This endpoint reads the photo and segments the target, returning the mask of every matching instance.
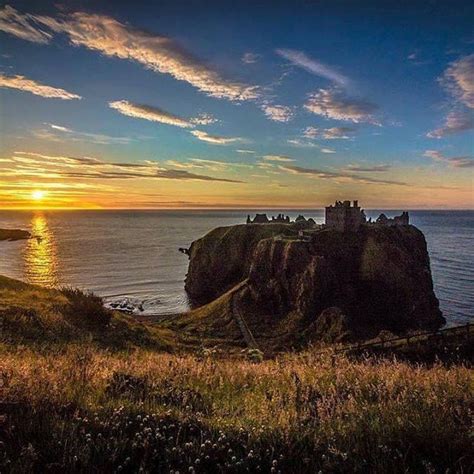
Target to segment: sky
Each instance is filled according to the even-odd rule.
[[[367,209],[473,209],[474,121],[474,3],[466,1],[243,1],[68,1],[63,3],[33,0],[0,2],[0,209],[74,208],[320,208],[336,200],[357,199]]]

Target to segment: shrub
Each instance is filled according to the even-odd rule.
[[[102,299],[92,293],[86,293],[78,289],[72,288],[63,288],[61,291],[67,298],[69,302],[64,311],[65,316],[69,319],[72,324],[92,331],[103,330],[108,326],[112,315],[111,311],[104,307]]]

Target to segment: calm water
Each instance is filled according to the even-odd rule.
[[[190,243],[215,227],[245,222],[248,211],[32,211],[0,211],[0,227],[28,229],[41,239],[12,242],[0,242],[0,274],[48,286],[69,285],[91,290],[104,297],[108,303],[122,302],[137,307],[142,304],[143,311],[149,313],[173,313],[187,309],[187,300],[183,289],[188,260],[186,256],[178,252],[178,247],[188,247]],[[474,319],[474,211],[415,211],[410,213],[411,221],[423,231],[428,242],[436,294],[440,300],[442,309],[450,324],[461,324]],[[301,212],[319,222],[323,222],[323,210]],[[376,217],[380,211],[368,211],[367,216]],[[300,213],[292,210],[289,215],[294,218]],[[387,216],[394,215],[397,211],[386,211]]]

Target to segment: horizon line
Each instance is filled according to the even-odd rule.
[[[148,207],[143,208],[127,207],[104,207],[96,208],[78,207],[74,208],[70,207],[33,207],[29,208],[23,207],[16,208],[16,207],[0,208],[0,212],[7,211],[97,211],[192,211],[204,210],[213,211],[255,211],[262,210],[275,211],[279,210],[292,211],[299,211],[324,210],[326,206],[304,207],[290,207],[280,206],[276,207],[272,206],[268,207],[263,206],[257,207],[210,207],[205,206],[201,207],[158,207],[154,208]],[[363,207],[364,210],[373,211],[384,210],[391,211],[389,210],[398,211],[404,209],[410,211],[474,211],[474,208],[445,208],[441,207],[427,208],[421,208],[403,206],[399,207]]]

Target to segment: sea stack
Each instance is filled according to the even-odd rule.
[[[434,292],[426,243],[423,232],[408,223],[408,212],[394,219],[368,223],[356,201],[354,207],[344,203],[337,207],[348,220],[338,216],[322,226],[312,224],[304,229],[304,239],[300,228],[296,223],[281,224],[240,225],[215,229],[191,245],[189,271],[186,280],[186,289],[191,300],[197,305],[208,303],[243,281],[245,288],[240,299],[249,315],[249,325],[257,324],[261,330],[263,321],[268,322],[269,333],[286,320],[291,321],[293,336],[324,339],[324,334],[331,325],[331,317],[342,333],[351,338],[364,338],[372,336],[383,330],[400,333],[416,329],[437,329],[445,323]]]

